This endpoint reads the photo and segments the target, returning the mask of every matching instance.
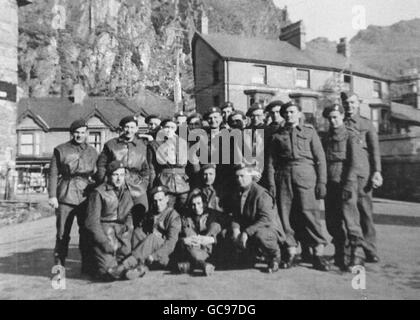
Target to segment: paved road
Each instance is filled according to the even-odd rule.
[[[80,262],[77,247],[77,233],[74,229],[66,275],[66,290],[54,290],[51,283],[52,249],[55,234],[53,217],[17,225],[0,228],[0,299],[223,299],[243,299],[247,300],[258,299],[420,299],[420,210],[416,210],[420,205],[378,199],[375,206],[379,245],[381,263],[374,265],[367,265],[366,290],[354,290],[351,285],[353,275],[334,270],[328,273],[318,272],[305,265],[270,275],[259,270],[217,271],[213,277],[207,278],[199,276],[181,275],[174,275],[164,271],[155,271],[148,274],[143,278],[130,282],[98,283],[79,276]],[[327,254],[332,254],[332,248],[330,244],[327,248]]]

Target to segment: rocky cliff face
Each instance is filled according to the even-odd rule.
[[[412,68],[418,68],[420,71],[420,18],[407,21],[402,21],[387,27],[374,26],[370,26],[365,30],[360,31],[350,40],[351,50],[351,56],[357,59],[372,68],[391,78],[400,76],[402,70],[406,70]],[[337,43],[324,38],[317,38],[308,43],[309,46],[318,50],[325,50],[332,51],[336,50]]]
[[[89,95],[132,96],[144,88],[173,99],[173,86],[176,67],[176,53],[179,52],[181,82],[187,107],[193,107],[193,79],[190,43],[195,30],[199,29],[202,11],[205,11],[209,19],[209,32],[219,32],[271,38],[276,37],[280,34],[280,28],[286,24],[287,11],[276,8],[271,0],[205,0],[40,0],[19,11],[19,84],[25,96],[39,97],[44,96],[70,95],[75,83],[81,83]]]

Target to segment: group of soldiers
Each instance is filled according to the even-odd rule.
[[[269,273],[293,267],[299,261],[310,263],[316,270],[327,271],[332,267],[324,255],[327,239],[322,227],[319,199],[324,199],[326,225],[334,246],[334,264],[344,271],[349,271],[354,266],[378,262],[375,228],[372,218],[372,190],[382,185],[381,169],[378,138],[372,123],[359,115],[360,99],[356,93],[342,94],[342,100],[325,108],[323,115],[329,122],[329,130],[321,140],[312,124],[305,124],[301,106],[295,102],[273,101],[266,106],[258,103],[252,105],[245,114],[228,102],[219,107],[211,107],[203,118],[198,112],[188,116],[180,111],[171,119],[161,119],[154,114],[147,117],[148,132],[139,134],[138,119],[131,115],[120,120],[121,135],[108,141],[100,154],[87,143],[88,127],[84,120],[76,120],[70,125],[71,140],[55,148],[50,166],[49,203],[56,211],[57,234],[54,255],[55,264],[65,265],[73,221],[76,216],[79,228],[82,273],[104,280],[133,279],[143,276],[149,269],[166,268],[183,273],[198,271],[210,276],[216,268],[236,268],[251,267],[257,262],[265,263]],[[188,132],[205,129],[211,150],[223,131],[250,129],[254,136],[251,148],[255,151],[255,144],[264,145],[264,162],[260,163],[245,160],[224,162],[201,161],[197,163],[181,160],[183,152],[167,146],[170,141],[179,146],[182,136],[179,130],[186,127]],[[217,149],[220,154],[227,150]]]

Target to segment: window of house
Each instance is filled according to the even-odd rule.
[[[343,78],[343,86],[342,90],[345,91],[351,91],[352,89],[352,76],[348,75],[344,75]]]
[[[297,69],[296,78],[296,87],[303,88],[310,88],[310,75],[309,70],[299,69]]]
[[[220,106],[220,96],[218,95],[214,95],[213,98],[213,106],[218,106],[216,107]]]
[[[267,70],[266,66],[258,65],[254,65],[252,68],[251,82],[254,84],[267,84]]]
[[[39,151],[40,146],[37,138],[39,138],[33,133],[23,133],[20,135],[19,148],[19,154],[22,155],[35,155],[39,154],[40,150]]]
[[[102,145],[101,132],[90,132],[89,135],[88,139],[88,143],[92,146],[99,152],[101,152],[102,148]]]
[[[214,84],[219,82],[220,80],[219,65],[219,61],[217,60],[213,62],[212,70],[213,72],[213,82]]]
[[[373,84],[373,92],[374,90],[373,97],[376,98],[382,98],[381,83],[378,81],[374,81]]]

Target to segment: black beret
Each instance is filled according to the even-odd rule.
[[[182,111],[180,111],[176,113],[175,112],[174,118],[176,118],[180,116],[187,117],[187,116],[184,111],[180,110]]]
[[[300,105],[297,103],[293,101],[290,101],[286,103],[281,106],[280,114],[283,115],[289,107],[294,106],[296,106],[300,112],[302,110]]]
[[[157,193],[162,192],[166,195],[168,194],[169,190],[166,186],[157,186],[153,188],[152,188],[149,193],[150,193],[150,196],[152,196],[156,194]]]
[[[338,104],[334,104],[334,105],[326,107],[322,113],[323,117],[327,118],[331,112],[335,111],[339,111],[342,114],[344,114],[344,109],[342,105]]]
[[[230,108],[229,107],[233,109],[234,111],[234,106],[232,102],[228,101],[224,103],[223,103],[221,107],[221,111],[222,110],[226,108]]]
[[[230,121],[233,117],[237,115],[241,115],[242,119],[246,119],[246,118],[245,114],[241,111],[240,110],[236,110],[231,114],[229,116],[228,121]]]
[[[188,124],[192,119],[197,118],[201,120],[202,120],[202,115],[199,113],[195,113],[191,114],[187,119]]]
[[[111,162],[107,165],[107,172],[108,174],[112,174],[115,171],[120,168],[125,168],[124,164],[120,161],[119,160],[115,160]]]
[[[78,120],[73,121],[70,126],[70,132],[72,133],[79,128],[84,127],[88,127],[86,121],[82,119],[78,119]]]
[[[266,106],[265,111],[271,111],[272,108],[278,106],[282,107],[281,106],[285,103],[283,101],[279,100],[274,100],[276,101],[272,101]]]
[[[177,125],[176,121],[172,119],[168,118],[167,118],[163,120],[162,121],[160,125],[162,128],[169,122],[171,122],[175,124],[176,125]]]
[[[207,116],[210,116],[210,114],[215,113],[219,113],[221,116],[221,109],[217,107],[211,107],[211,109],[210,107],[206,113],[205,113],[204,117],[205,119],[209,117]]]
[[[132,115],[131,116],[127,116],[121,119],[120,123],[119,124],[120,127],[124,127],[127,123],[131,122],[135,122],[137,126],[138,122],[137,117],[136,117]]]
[[[158,116],[154,114],[150,115],[145,118],[145,123],[148,124],[151,119],[160,119],[159,116]]]
[[[252,104],[252,106],[247,110],[246,115],[247,116],[251,116],[252,112],[253,112],[257,110],[263,110],[264,112],[264,108],[262,104],[257,102],[257,103]]]

